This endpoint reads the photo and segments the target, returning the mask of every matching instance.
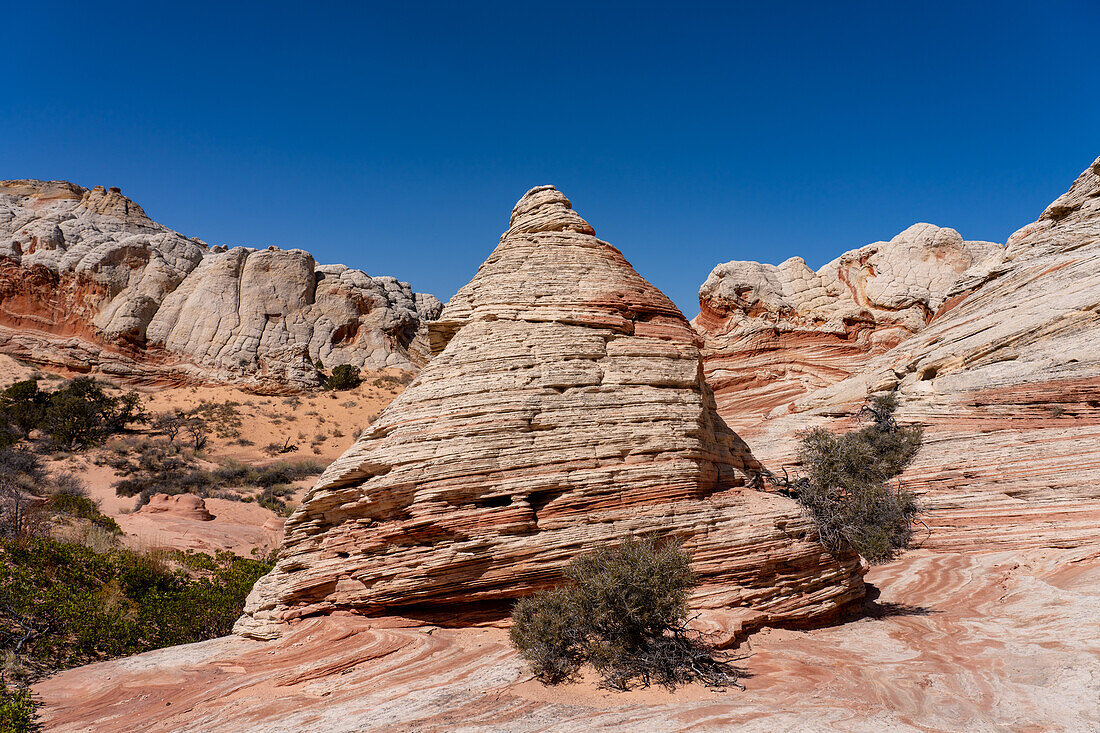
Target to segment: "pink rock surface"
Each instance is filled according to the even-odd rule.
[[[452,629],[420,626],[409,620],[335,616],[307,620],[276,644],[232,637],[162,650],[64,672],[36,686],[50,731],[217,731],[221,733],[395,731],[533,731],[612,730],[651,731],[999,731],[1087,731],[1100,727],[1100,594],[1100,556],[1066,550],[1027,554],[1012,552],[977,554],[917,552],[867,575],[882,591],[863,620],[809,632],[768,629],[752,637],[751,656],[744,661],[747,691],[719,693],[692,686],[670,693],[657,689],[622,694],[599,690],[589,683],[547,688],[533,680],[499,628]]]
[[[146,514],[161,514],[176,518],[201,521],[211,521],[215,518],[207,508],[205,500],[201,497],[190,494],[183,494],[172,496],[161,494],[156,494],[150,497],[150,501],[139,509],[139,513]]]

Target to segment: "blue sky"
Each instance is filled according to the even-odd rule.
[[[534,184],[557,184],[602,237],[619,247],[640,272],[670,295],[690,318],[698,312],[697,289],[715,264],[739,258],[775,263],[800,254],[815,268],[850,248],[891,236],[918,220],[956,228],[967,238],[1000,241],[1036,217],[1100,152],[1099,3],[579,3],[129,3],[46,2],[5,5],[4,78],[0,93],[0,178],[30,177],[119,186],[156,220],[211,243],[309,249],[320,262],[342,262],[375,274],[391,274],[445,300],[470,278],[495,245],[517,197]]]

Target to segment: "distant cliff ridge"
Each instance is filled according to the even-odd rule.
[[[139,383],[209,381],[232,383],[263,391],[307,389],[320,385],[317,358],[327,367],[348,363],[367,369],[393,368],[415,372],[429,358],[425,322],[438,316],[442,306],[434,296],[413,292],[409,284],[387,276],[374,277],[342,265],[318,265],[307,251],[215,246],[179,234],[151,220],[140,207],[115,188],[84,188],[64,181],[0,180],[0,351],[37,363]]]

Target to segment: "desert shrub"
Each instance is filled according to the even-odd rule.
[[[69,450],[83,449],[95,444],[112,434],[123,431],[131,423],[147,421],[147,417],[141,405],[139,396],[134,391],[118,397],[108,395],[95,380],[87,377],[79,377],[51,394],[43,416],[41,426],[57,447]]]
[[[39,389],[37,380],[31,379],[17,382],[5,389],[0,395],[0,410],[7,418],[11,425],[17,428],[25,438],[42,424],[50,398],[49,394]]]
[[[173,410],[161,413],[156,417],[153,423],[154,429],[166,436],[169,444],[173,443],[185,426],[186,421],[186,417],[178,411]]]
[[[201,420],[203,425],[220,438],[229,439],[239,437],[242,422],[239,410],[240,403],[233,401],[219,402],[203,402],[186,415],[190,418]]]
[[[47,509],[53,512],[87,520],[96,526],[101,528],[114,535],[121,535],[122,531],[116,521],[101,512],[97,503],[88,497],[66,491],[56,491],[48,500],[45,505]]]
[[[541,681],[552,684],[569,679],[587,662],[598,672],[603,686],[620,690],[657,683],[671,689],[694,680],[714,687],[740,686],[731,658],[709,646],[701,635],[687,628],[689,593],[698,580],[690,568],[690,558],[676,541],[659,542],[651,538],[631,539],[618,546],[602,549],[571,562],[565,572],[568,584],[519,600],[512,615],[511,641]]]
[[[226,498],[240,500],[238,496],[225,493],[225,489],[252,488],[266,489],[287,484],[323,472],[325,465],[316,460],[282,461],[265,466],[253,466],[234,460],[228,460],[213,470],[205,470],[197,467],[188,455],[179,452],[177,447],[152,444],[144,449],[136,464],[129,462],[124,472],[131,474],[113,484],[117,495],[127,497],[138,496],[135,508],[143,507],[156,492],[171,495],[189,493],[204,497]],[[266,498],[275,512],[285,512],[285,503],[281,498],[293,490],[289,488],[282,494],[269,494]]]
[[[203,640],[229,633],[254,582],[271,568],[270,562],[222,553],[206,561],[201,575],[171,568],[163,559],[117,547],[100,554],[86,547],[37,537],[27,542],[0,541],[0,648],[14,652],[42,672],[66,668],[117,656],[128,655],[161,647]]]
[[[860,413],[870,422],[860,429],[843,433],[834,433],[818,428],[800,433],[799,455],[804,475],[792,480],[777,481],[781,488],[799,501],[814,520],[824,545],[835,552],[848,544],[869,562],[876,564],[890,561],[912,543],[913,525],[922,510],[914,494],[896,482],[890,482],[910,464],[921,447],[923,430],[920,425],[899,425],[893,416],[897,406],[896,394],[874,396]]]
[[[35,706],[29,689],[8,685],[0,678],[0,733],[28,733],[37,729],[35,722]]]
[[[285,497],[293,493],[294,487],[284,484],[265,487],[261,493],[255,499],[258,504],[274,512],[280,516],[286,517],[290,515],[292,510],[285,500]]]
[[[343,364],[333,368],[332,372],[325,383],[325,388],[329,390],[346,390],[353,389],[361,383],[360,371],[358,367],[350,364]]]

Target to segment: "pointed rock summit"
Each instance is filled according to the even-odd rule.
[[[278,564],[255,586],[236,631],[257,638],[275,638],[297,619],[336,612],[399,615],[435,621],[507,615],[514,599],[560,581],[562,568],[575,557],[634,534],[655,533],[682,538],[703,581],[693,605],[714,611],[719,624],[806,620],[829,615],[863,595],[862,571],[857,556],[831,557],[819,544],[794,501],[745,486],[757,465],[746,447],[717,415],[712,394],[703,380],[699,350],[690,324],[666,296],[635,272],[617,249],[598,239],[560,191],[545,185],[531,190],[518,202],[498,247],[429,327],[433,358],[418,377],[324,474],[288,521]]]

